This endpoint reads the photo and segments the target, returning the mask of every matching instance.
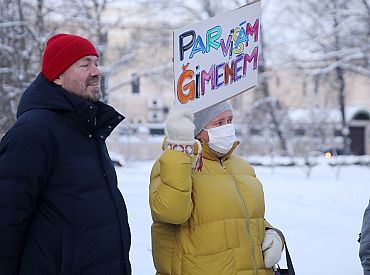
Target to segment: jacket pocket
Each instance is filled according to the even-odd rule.
[[[215,254],[200,256],[184,255],[183,259],[182,268],[182,274],[200,275],[209,274],[225,275],[236,274],[236,266],[234,250],[230,249],[223,252]]]
[[[173,257],[176,255],[174,246],[176,241],[175,233],[175,229],[177,226],[169,224],[161,223],[153,223],[151,228],[152,240],[152,253],[155,267],[158,273],[165,274],[171,274],[171,269]]]

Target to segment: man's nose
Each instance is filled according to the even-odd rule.
[[[102,75],[102,71],[100,69],[97,65],[93,65],[93,68],[91,74],[93,76],[100,76]]]

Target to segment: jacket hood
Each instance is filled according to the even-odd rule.
[[[46,79],[41,72],[26,90],[21,98],[17,112],[17,118],[28,111],[34,109],[47,109],[60,112],[67,113],[77,119],[88,128],[95,131],[99,131],[99,136],[106,138],[111,132],[124,118],[124,116],[120,114],[112,107],[102,102],[93,102],[68,92],[59,86],[46,80]]]
[[[21,98],[20,102],[18,106],[17,115],[17,119],[24,113],[32,109],[47,109],[63,111],[73,111],[73,107],[68,101],[65,94],[68,93],[59,86],[53,83],[47,81],[44,76],[40,73],[37,77],[25,91]]]

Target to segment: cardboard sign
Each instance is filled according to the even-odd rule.
[[[254,87],[257,83],[257,75],[258,57],[261,50],[259,46],[259,40],[261,9],[261,5],[259,1],[195,24],[175,30],[173,34],[174,42],[174,75],[175,107],[185,106],[195,112],[233,97]]]

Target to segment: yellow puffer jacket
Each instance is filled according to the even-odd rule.
[[[265,229],[272,227],[264,219],[265,206],[262,185],[255,175],[254,169],[242,158],[232,153],[237,143],[225,157],[220,160],[212,154],[207,145],[203,145],[203,168],[201,172],[191,172],[195,157],[189,157],[184,153],[172,150],[165,150],[152,168],[150,187],[150,204],[153,221],[152,228],[152,251],[154,263],[158,275],[273,275],[272,270],[264,267],[261,245],[265,235]]]

